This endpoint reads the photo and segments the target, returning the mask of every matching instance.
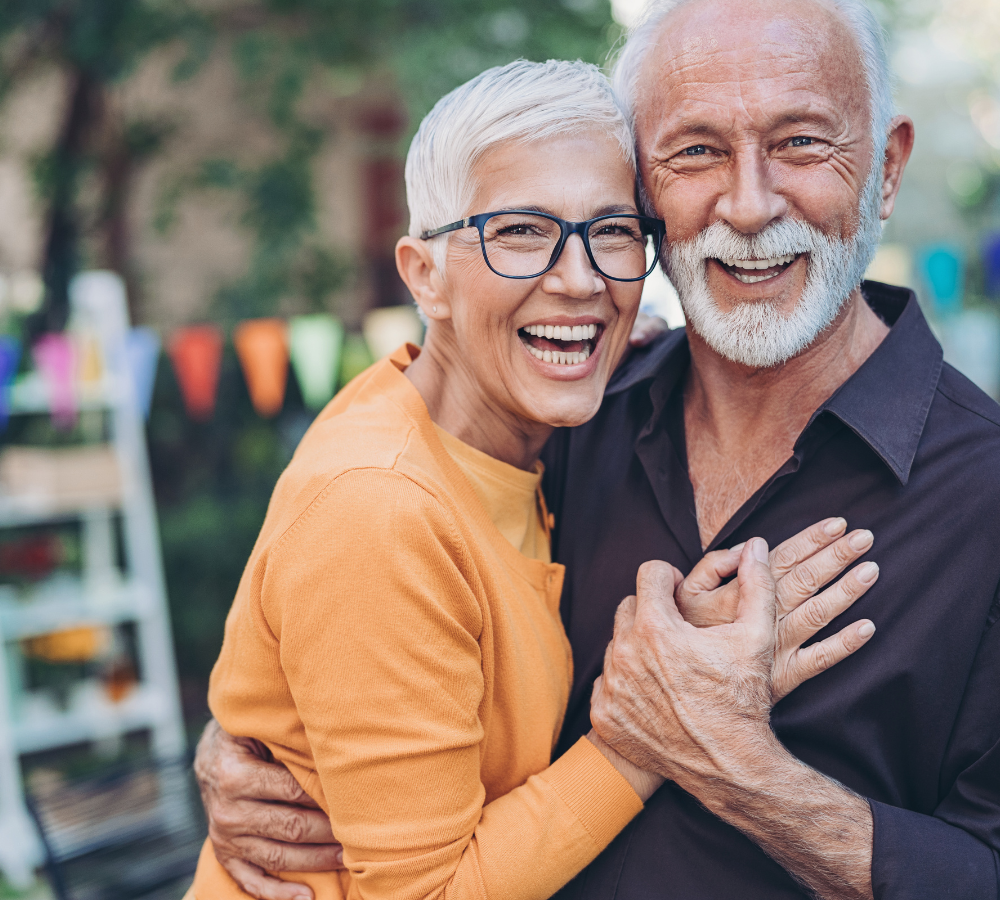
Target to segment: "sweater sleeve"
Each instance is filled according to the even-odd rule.
[[[335,834],[345,847],[345,862],[352,874],[352,898],[492,898],[510,900],[549,897],[596,856],[642,807],[632,788],[588,741],[582,740],[548,768],[488,804],[480,777],[485,687],[479,640],[490,626],[472,588],[476,580],[466,548],[441,504],[407,477],[382,470],[361,470],[340,476],[328,493],[272,548],[260,592],[263,617],[279,644],[280,664],[313,753],[319,784],[304,784],[307,791],[325,799]]]

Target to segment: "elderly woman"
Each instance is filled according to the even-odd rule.
[[[563,568],[549,561],[550,518],[540,491],[539,452],[554,427],[581,424],[597,412],[606,384],[627,346],[642,289],[663,238],[662,224],[637,210],[632,136],[601,73],[579,62],[518,63],[485,72],[440,101],[415,136],[405,168],[412,229],[397,245],[397,267],[429,323],[423,351],[407,345],[357,378],[321,413],[278,483],[263,528],[238,590],[211,683],[210,708],[226,731],[261,739],[328,815],[344,850],[345,872],[286,876],[309,885],[318,898],[546,898],[596,856],[640,809],[660,780],[631,766],[592,735],[552,762],[571,680],[571,652],[558,615]],[[245,896],[205,845],[193,890],[198,900]],[[695,578],[711,588],[737,567],[765,566],[746,549],[710,557]]]

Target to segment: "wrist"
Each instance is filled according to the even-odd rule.
[[[603,740],[592,728],[586,737],[605,757],[623,778],[627,780],[644,804],[665,780],[662,775],[642,769],[623,756]]]

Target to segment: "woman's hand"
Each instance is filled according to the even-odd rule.
[[[813,525],[776,547],[769,555],[769,564],[776,586],[777,634],[772,679],[772,702],[777,702],[801,683],[836,664],[864,645],[876,629],[867,618],[853,623],[835,635],[805,648],[801,645],[848,608],[876,582],[880,570],[874,562],[863,563],[827,589],[816,593],[873,546],[873,537],[870,531],[858,530],[845,535],[846,521],[835,517]],[[736,572],[742,546],[707,554],[675,590],[675,601],[686,621],[701,628],[734,622],[739,596],[737,581],[722,582]]]

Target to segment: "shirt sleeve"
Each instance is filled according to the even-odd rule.
[[[874,827],[872,877],[874,900],[996,900],[1000,893],[1000,624],[1000,593],[994,600],[942,769],[943,798],[931,816],[870,800]]]
[[[602,850],[643,805],[628,783],[586,739],[523,784],[489,802],[481,778],[486,688],[480,640],[491,626],[473,589],[477,579],[466,548],[440,503],[406,477],[376,469],[345,474],[300,527],[292,527],[270,553],[261,588],[262,615],[279,644],[281,666],[318,770],[306,790],[325,799],[334,832],[344,846],[352,898],[430,898],[526,900],[549,897]]]

